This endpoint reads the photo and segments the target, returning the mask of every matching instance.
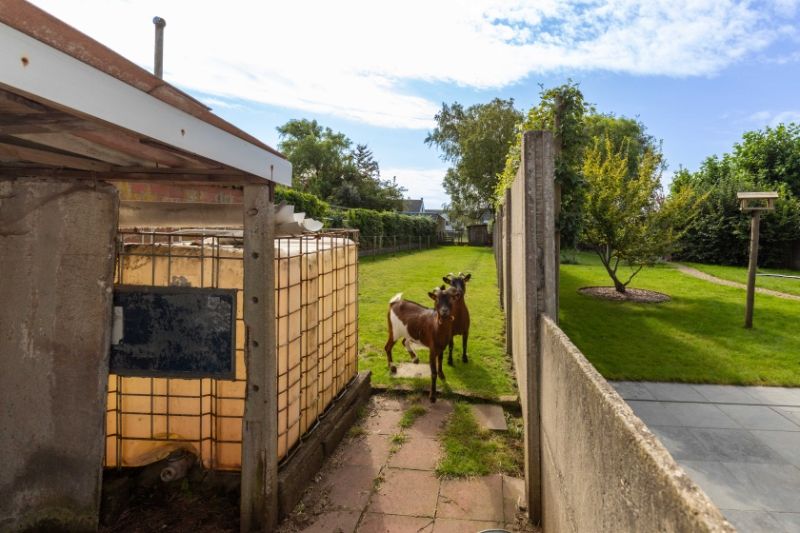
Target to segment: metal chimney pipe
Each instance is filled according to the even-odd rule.
[[[160,79],[163,79],[163,40],[164,28],[166,25],[166,20],[157,16],[153,20],[155,27],[155,45],[154,68],[154,75]]]

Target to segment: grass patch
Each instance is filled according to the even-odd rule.
[[[703,272],[719,278],[744,284],[747,284],[747,267],[712,265],[694,263],[685,263],[685,264]],[[762,276],[756,276],[756,286],[777,291],[800,296],[800,279],[777,278]],[[800,271],[793,270],[770,269],[759,268],[757,272],[762,273],[778,274],[794,276],[800,276]]]
[[[417,418],[425,414],[428,411],[422,405],[418,404],[413,404],[404,412],[399,423],[401,429],[405,429],[409,428],[413,425]]]
[[[444,455],[436,471],[438,475],[448,477],[460,477],[488,475],[494,473],[504,473],[516,476],[521,475],[523,455],[522,444],[521,420],[513,421],[507,434],[495,433],[480,428],[474,416],[470,405],[462,402],[455,402],[453,412],[442,434],[442,440]]]
[[[456,365],[452,367],[445,365],[446,383],[438,382],[440,390],[468,391],[487,398],[494,398],[515,392],[510,367],[504,348],[504,320],[499,304],[494,258],[491,247],[445,246],[429,250],[386,256],[360,258],[359,273],[359,312],[360,368],[371,370],[373,384],[392,387],[399,383],[409,384],[421,390],[429,388],[429,380],[397,378],[389,374],[384,349],[387,337],[387,311],[389,298],[402,291],[405,298],[425,305],[432,304],[427,295],[432,288],[442,284],[442,277],[450,272],[472,272],[472,279],[468,285],[466,300],[470,310],[472,324],[468,346],[469,364],[461,363],[461,337],[456,337],[453,357]],[[393,354],[395,363],[409,362],[411,358],[399,341],[394,347]],[[428,351],[421,348],[418,353],[422,364],[427,371]]]
[[[745,299],[745,290],[722,286],[688,276],[667,265],[645,269],[634,279],[633,286],[667,293],[673,300],[660,304],[638,304],[606,301],[578,294],[576,290],[583,286],[611,285],[611,280],[592,254],[579,254],[580,265],[561,265],[560,326],[603,375],[609,379],[646,380],[728,384],[800,386],[800,336],[796,331],[797,318],[800,314],[800,303],[760,294],[755,295],[754,329],[743,329]]]

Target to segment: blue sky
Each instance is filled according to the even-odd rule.
[[[36,4],[146,68],[152,68],[152,16],[166,18],[165,78],[210,105],[216,113],[272,145],[278,145],[276,127],[293,118],[312,118],[372,148],[386,178],[395,175],[413,197],[425,197],[428,208],[448,201],[440,184],[446,165],[423,141],[442,102],[470,104],[512,96],[521,110],[537,103],[540,83],[550,87],[571,79],[579,82],[586,98],[601,111],[639,118],[662,143],[669,166],[666,179],[680,166],[695,170],[706,156],[727,152],[745,131],[800,119],[800,0],[750,1],[724,0],[471,0],[411,0],[390,3],[365,0],[266,2],[228,0],[221,12],[219,2],[179,0],[35,0]]]

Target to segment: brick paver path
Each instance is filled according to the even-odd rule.
[[[434,473],[441,453],[438,435],[453,407],[446,399],[426,407],[426,414],[417,419],[412,427],[402,431],[399,425],[406,404],[403,399],[376,394],[371,400],[368,413],[350,438],[346,439],[325,466],[291,517],[281,525],[280,532],[359,533],[451,532],[470,533],[498,527],[513,532],[536,530],[526,523],[518,505],[524,490],[522,480],[499,474],[469,479],[441,480]]]

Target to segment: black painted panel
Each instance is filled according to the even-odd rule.
[[[126,376],[175,377],[191,378],[206,377],[233,379],[235,375],[235,337],[236,291],[232,289],[211,289],[183,287],[116,286],[114,296],[114,325],[112,333],[110,372]]]

